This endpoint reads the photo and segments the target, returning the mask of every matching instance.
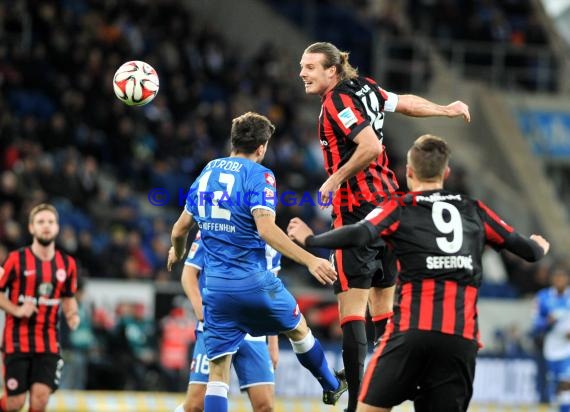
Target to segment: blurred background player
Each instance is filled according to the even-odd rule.
[[[470,117],[468,106],[459,100],[443,107],[416,95],[399,95],[384,90],[371,78],[359,76],[358,71],[350,64],[347,52],[341,52],[332,43],[318,42],[307,47],[302,55],[300,76],[304,83],[306,94],[321,96],[322,105],[318,123],[319,136],[328,178],[319,189],[323,204],[332,202],[332,227],[336,228],[360,221],[371,211],[391,198],[399,188],[394,172],[389,168],[388,156],[383,145],[383,127],[385,112],[398,112],[408,116],[421,117],[444,116],[452,118],[461,117],[469,123]],[[383,246],[382,239],[371,244],[344,250],[336,250],[331,255],[339,278],[333,287],[338,299],[341,326],[343,331],[342,352],[346,376],[349,387],[349,403],[347,411],[355,411],[367,350],[365,319],[367,302],[375,330],[375,343],[382,336],[387,322],[392,313],[395,276],[391,254]]]
[[[204,400],[208,378],[209,365],[204,344],[203,329],[202,291],[205,286],[205,277],[200,275],[204,265],[204,250],[199,231],[196,238],[192,244],[182,272],[182,285],[185,292],[191,302],[198,321],[195,344],[192,359],[188,388],[184,404],[179,406],[174,412],[200,412],[204,410]],[[274,370],[278,361],[278,340],[276,335],[267,337],[253,337],[248,334],[231,360],[238,377],[241,390],[247,391],[254,412],[263,412],[272,411],[274,407]],[[280,269],[280,263],[281,255],[267,245],[266,249],[267,263],[267,269],[277,275]]]
[[[536,299],[536,311],[533,323],[533,330],[535,334],[544,336],[543,349],[543,355],[547,365],[547,375],[548,393],[550,401],[558,403],[560,412],[570,412],[570,293],[568,272],[563,268],[558,268],[551,274],[551,286],[538,292]]]
[[[74,296],[77,288],[77,269],[75,259],[55,248],[55,240],[59,232],[58,213],[54,206],[45,203],[38,205],[31,210],[29,216],[29,231],[33,238],[32,245],[11,252],[3,266],[5,271],[0,280],[0,307],[7,313],[3,336],[5,396],[0,400],[0,411],[18,411],[23,407],[26,400],[26,393],[30,391],[29,412],[45,412],[51,394],[59,387],[63,361],[60,355],[59,331],[60,307],[70,330],[76,330],[80,322],[77,302]]]
[[[477,318],[477,298],[482,276],[481,258],[486,243],[498,249],[506,249],[529,261],[539,260],[549,251],[549,243],[540,236],[522,237],[481,202],[443,189],[443,181],[448,175],[449,148],[443,139],[430,135],[423,135],[416,140],[409,151],[406,174],[408,186],[414,193],[403,199],[394,199],[374,210],[360,222],[315,236],[305,223],[296,217],[291,222],[287,231],[292,238],[308,246],[335,248],[345,248],[369,244],[381,236],[393,246],[400,265],[397,299],[392,319],[368,366],[360,393],[357,410],[363,412],[386,412],[408,399],[415,399],[415,410],[419,412],[437,411],[454,412],[467,411],[472,394],[479,337]]]
[[[173,227],[167,266],[168,270],[184,256],[187,236],[195,221],[199,224],[206,254],[204,268],[206,287],[203,292],[204,318],[204,337],[210,372],[205,399],[205,412],[224,412],[228,410],[227,398],[231,358],[245,338],[246,333],[256,336],[284,333],[290,340],[300,363],[316,377],[323,389],[323,403],[333,405],[347,388],[342,374],[331,372],[319,341],[313,336],[294,298],[284,286],[280,279],[267,269],[266,248],[267,244],[291,259],[306,266],[314,277],[323,284],[332,284],[336,278],[336,273],[328,261],[310,254],[290,240],[275,223],[276,181],[272,171],[260,164],[266,153],[268,142],[276,127],[264,116],[249,112],[232,120],[231,135],[231,156],[210,161],[190,188],[184,209]]]

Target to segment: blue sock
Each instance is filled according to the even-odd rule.
[[[295,353],[301,364],[313,374],[319,382],[324,390],[330,391],[338,389],[339,385],[338,379],[333,374],[329,368],[324,352],[318,340],[314,338],[310,330],[309,333],[303,340],[297,342],[291,341]]]
[[[213,382],[208,382],[204,402],[204,412],[228,412],[228,400],[227,396],[229,387],[226,383],[215,381],[211,381]]]

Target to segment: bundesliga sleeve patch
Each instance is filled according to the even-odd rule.
[[[342,123],[346,128],[349,128],[356,123],[357,123],[357,118],[356,116],[350,107],[347,107],[340,112],[338,113],[338,117]]]
[[[274,205],[275,205],[275,192],[271,189],[266,187],[264,190],[264,199],[268,202]]]
[[[268,173],[264,173],[266,183],[267,183],[274,187],[276,186],[276,182],[274,177],[272,174]]]

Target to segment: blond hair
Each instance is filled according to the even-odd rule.
[[[41,203],[32,208],[29,214],[29,224],[32,224],[34,217],[39,213],[43,211],[50,211],[55,215],[56,219],[56,221],[59,221],[59,215],[56,208],[52,205],[47,203]]]
[[[336,46],[331,43],[325,42],[318,42],[312,44],[305,49],[304,54],[312,53],[317,54],[322,54],[326,57],[323,63],[324,68],[335,67],[340,80],[346,80],[358,77],[358,70],[351,65],[349,61],[349,52],[339,50]]]

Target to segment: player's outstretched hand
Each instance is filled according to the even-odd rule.
[[[337,278],[337,274],[332,265],[328,260],[320,258],[314,256],[307,266],[311,274],[322,284],[328,284],[332,285]]]
[[[550,247],[550,243],[540,235],[534,234],[530,236],[530,239],[536,242],[544,251],[545,256],[548,252]]]
[[[75,329],[76,331],[79,326],[80,322],[80,317],[78,312],[74,312],[69,315],[66,316],[66,321],[70,330],[74,331]]]
[[[319,189],[320,198],[318,202],[321,210],[324,210],[332,204],[333,198],[334,193],[339,189],[340,185],[337,181],[337,177],[333,174],[327,179]]]
[[[34,314],[38,312],[38,310],[36,306],[33,302],[29,301],[26,300],[22,305],[19,305],[14,314],[15,317],[20,318],[29,318]]]
[[[176,255],[175,250],[173,246],[172,245],[168,252],[167,269],[169,271],[171,271],[174,264],[178,263],[180,260],[181,259],[177,256]]]
[[[291,219],[288,225],[287,229],[287,233],[290,238],[291,239],[299,243],[304,246],[305,244],[305,240],[310,236],[314,234],[312,230],[308,226],[302,219],[296,217]]]
[[[447,105],[448,113],[447,117],[452,117],[450,118],[459,117],[463,117],[466,122],[470,123],[470,114],[468,105],[459,100],[454,102]]]

